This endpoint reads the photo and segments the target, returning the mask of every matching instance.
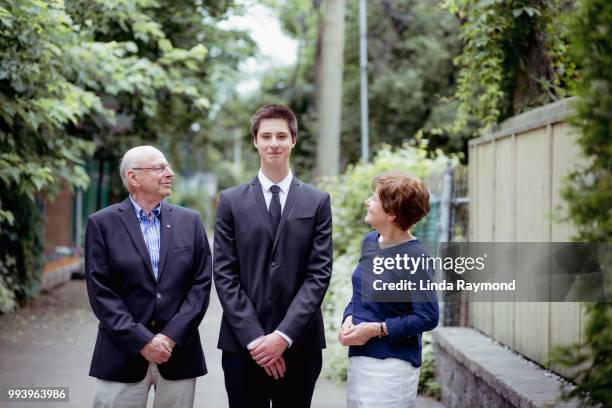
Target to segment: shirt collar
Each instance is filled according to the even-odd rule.
[[[129,197],[132,204],[135,210],[137,217],[140,217],[141,211],[144,213],[143,209],[141,208],[134,198],[133,198],[130,193]],[[158,217],[161,209],[161,201],[156,207],[151,210],[151,212],[155,214]]]
[[[293,177],[291,170],[290,169],[286,177],[278,183],[276,183],[282,191],[286,193],[289,190]],[[261,168],[258,173],[258,178],[264,190],[265,191],[269,191],[270,187],[275,184],[264,175]]]

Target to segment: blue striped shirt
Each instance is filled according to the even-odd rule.
[[[134,207],[139,224],[150,256],[151,264],[156,281],[158,278],[159,259],[160,249],[160,221],[159,217],[160,213],[161,203],[148,214],[145,214],[141,207],[138,204],[130,194],[130,199]]]

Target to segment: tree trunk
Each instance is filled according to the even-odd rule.
[[[319,33],[322,37],[321,46],[321,58],[317,68],[318,85],[317,90],[318,126],[317,161],[316,173],[318,177],[337,175],[339,170],[342,93],[344,38],[345,0],[326,0],[326,10]]]

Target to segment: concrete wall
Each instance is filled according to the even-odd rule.
[[[561,390],[567,386],[558,376],[553,375],[473,329],[464,327],[440,327],[433,331],[436,353],[436,375],[441,387],[441,401],[447,408],[482,407],[511,408],[509,407],[532,408],[540,407],[575,408],[584,406],[579,400],[561,401]]]
[[[511,118],[499,125],[497,129],[481,138],[472,140],[469,146],[470,242],[560,242],[569,241],[574,231],[571,226],[558,220],[564,204],[560,195],[564,178],[573,167],[580,162],[580,151],[576,140],[577,134],[567,121],[574,115],[569,98]],[[503,302],[475,302],[469,304],[468,324],[529,358],[562,374],[570,374],[563,367],[550,367],[547,361],[548,353],[554,346],[579,341],[584,321],[584,311],[581,303]]]

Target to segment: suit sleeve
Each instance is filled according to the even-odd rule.
[[[202,320],[209,304],[212,275],[212,258],[210,249],[203,225],[199,216],[197,214],[195,218],[196,226],[194,240],[194,249],[193,282],[190,289],[177,312],[167,323],[161,333],[171,338],[179,345],[184,344],[194,334]]]
[[[86,230],[85,243],[85,270],[88,295],[93,312],[100,321],[103,327],[122,347],[133,355],[138,355],[140,351],[154,336],[143,324],[136,322],[121,298],[112,288],[108,260],[108,255],[106,243],[95,218],[89,217]]]
[[[277,329],[286,334],[293,340],[299,339],[307,325],[315,314],[319,310],[330,281],[332,270],[332,219],[330,198],[327,193],[319,205],[316,214],[315,232],[311,252],[308,259],[305,271],[305,279],[290,305],[283,319]]]
[[[214,280],[218,295],[224,311],[224,315],[234,333],[243,347],[247,346],[251,341],[266,334],[260,322],[254,306],[249,298],[242,288],[239,275],[239,265],[236,250],[234,221],[229,202],[222,192],[217,210],[214,239]]]

